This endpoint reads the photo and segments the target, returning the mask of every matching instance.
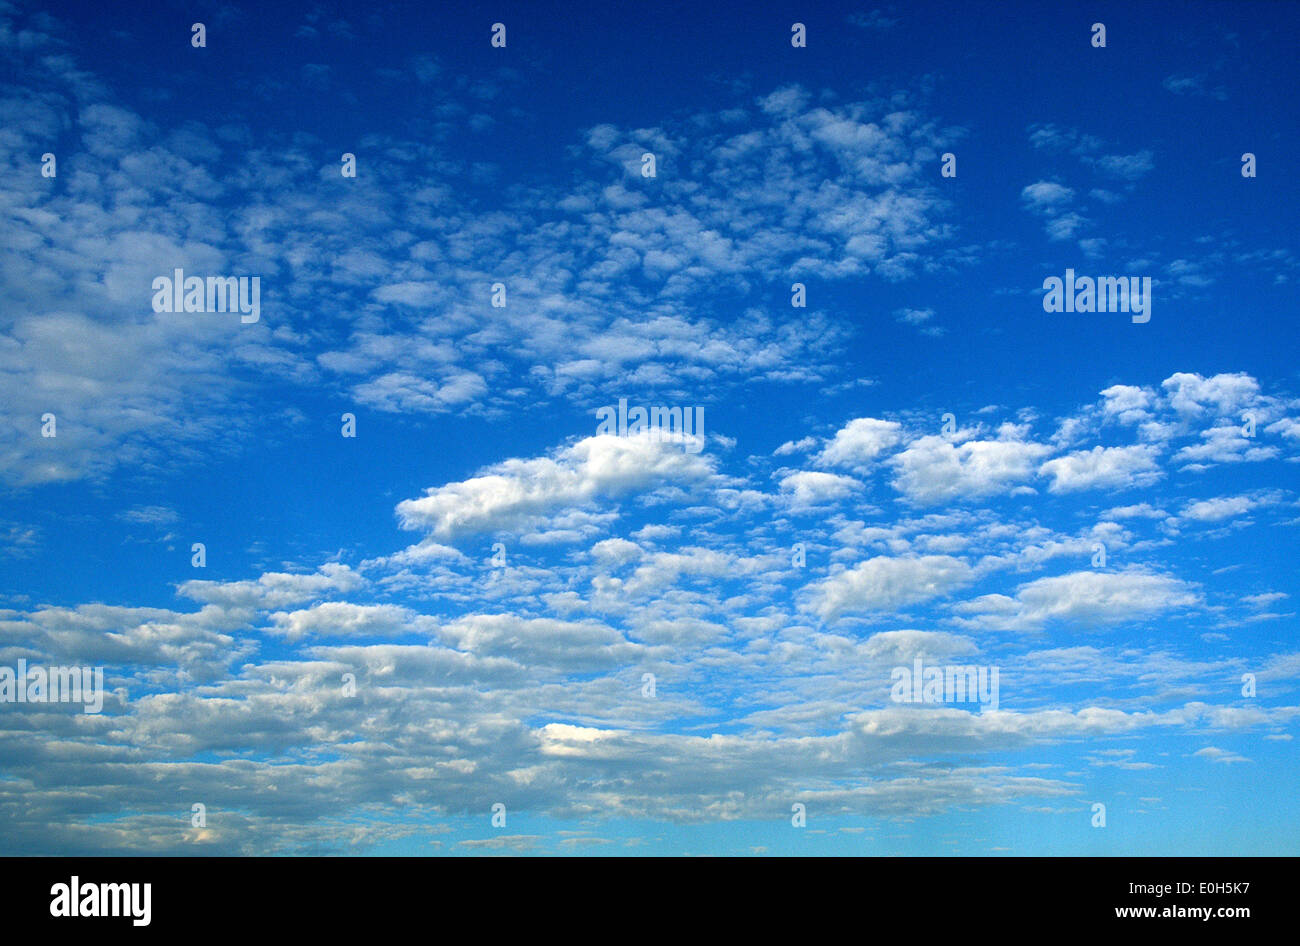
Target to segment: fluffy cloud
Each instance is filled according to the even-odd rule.
[[[818,462],[825,465],[845,467],[858,470],[864,470],[872,466],[879,457],[902,440],[902,427],[899,423],[871,418],[856,418],[838,431],[817,457]]]
[[[1259,385],[1255,379],[1244,373],[1215,375],[1207,378],[1195,373],[1177,372],[1161,383],[1170,405],[1179,414],[1201,415],[1207,412],[1222,414],[1232,414],[1243,409],[1256,401],[1259,395]]]
[[[936,435],[930,435],[915,441],[891,460],[897,472],[892,484],[912,502],[929,505],[1008,493],[1015,484],[1025,482],[1033,476],[1039,459],[1052,451],[1049,446],[1015,439],[971,440],[958,444]]]
[[[281,608],[304,602],[324,595],[354,591],[364,584],[363,577],[347,565],[336,563],[323,564],[315,574],[267,573],[254,580],[226,582],[195,580],[183,582],[178,588],[178,593],[195,601],[214,603],[229,608]]]
[[[713,472],[713,462],[705,456],[684,451],[681,444],[662,442],[648,433],[627,437],[603,435],[588,438],[557,452],[553,457],[506,461],[469,480],[429,489],[424,497],[399,503],[396,510],[403,528],[426,530],[439,539],[457,539],[471,534],[507,530],[520,530],[555,512],[600,500],[614,500],[636,491],[648,491],[662,485],[690,486],[706,480]]]
[[[1136,571],[1112,572],[1093,570],[1043,578],[1022,585],[1012,597],[998,594],[981,596],[954,609],[960,614],[974,616],[961,622],[971,626],[1003,630],[1024,630],[1039,629],[1054,621],[1082,625],[1108,625],[1147,618],[1171,610],[1195,607],[1200,601],[1200,596],[1190,585],[1172,577]]]
[[[1045,462],[1040,469],[1041,473],[1052,477],[1050,491],[1058,493],[1097,488],[1130,488],[1149,485],[1162,475],[1157,463],[1158,449],[1146,446],[1117,447],[1107,448],[1097,446],[1088,451],[1081,451]]]
[[[781,479],[780,486],[782,493],[788,495],[792,506],[796,508],[810,507],[825,503],[844,499],[861,490],[862,484],[850,477],[822,472],[802,471],[785,476]]]
[[[812,609],[823,621],[832,622],[845,612],[890,612],[949,593],[972,580],[973,570],[964,562],[954,557],[933,555],[908,558],[874,557],[823,580],[810,588],[809,603]]]
[[[1040,181],[1023,188],[1021,196],[1023,201],[1029,209],[1041,212],[1048,212],[1057,210],[1070,202],[1073,197],[1073,191],[1069,188],[1054,182],[1046,181]]]
[[[272,631],[294,641],[307,636],[328,637],[363,637],[394,636],[432,630],[432,622],[414,615],[407,609],[391,605],[358,605],[345,602],[323,602],[308,609],[291,612],[276,612],[270,616],[274,624]]]
[[[1257,505],[1257,501],[1247,496],[1237,496],[1233,497],[1222,497],[1190,503],[1184,509],[1181,514],[1183,518],[1202,522],[1217,522],[1245,514]]]

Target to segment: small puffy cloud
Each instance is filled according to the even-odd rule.
[[[1073,190],[1057,183],[1046,181],[1040,181],[1025,187],[1022,191],[1021,197],[1028,209],[1037,212],[1049,213],[1058,211],[1068,204],[1074,196]]]
[[[1300,441],[1300,422],[1293,418],[1285,417],[1271,424],[1265,429],[1267,433],[1274,433],[1293,441]]]
[[[946,555],[933,555],[907,558],[877,557],[866,560],[851,568],[818,582],[810,588],[809,602],[812,608],[824,621],[832,622],[845,612],[889,612],[944,595],[970,582],[974,571],[962,560]]]
[[[157,505],[136,507],[125,511],[119,514],[118,518],[124,521],[139,524],[162,526],[174,523],[179,519],[178,513],[169,508]]]
[[[254,647],[248,642],[236,640],[230,633],[248,624],[249,612],[210,604],[192,614],[157,608],[124,607],[102,604],[85,604],[72,608],[47,606],[29,614],[0,611],[0,646],[19,638],[54,661],[72,660],[88,664],[112,664],[180,668],[197,679],[209,679],[221,674],[230,662],[249,653]]]
[[[784,456],[793,454],[799,452],[805,452],[815,447],[817,443],[817,439],[811,436],[807,436],[797,441],[786,441],[773,451],[775,456]]]
[[[375,566],[388,568],[413,566],[426,568],[434,566],[467,563],[470,559],[457,549],[427,539],[391,555],[383,556],[364,561],[361,566],[362,570]]]
[[[904,308],[895,311],[894,316],[899,322],[920,328],[922,332],[931,335],[940,335],[944,333],[943,329],[937,326],[928,324],[935,316],[934,310],[929,308],[924,309]]]
[[[916,309],[907,308],[898,310],[895,314],[900,321],[909,324],[917,325],[925,322],[934,317],[934,313],[932,309]]]
[[[1203,522],[1218,522],[1247,513],[1258,504],[1256,500],[1244,495],[1231,497],[1220,497],[1191,503],[1182,510],[1182,518]]]
[[[1146,502],[1120,507],[1113,507],[1100,514],[1103,519],[1119,520],[1135,518],[1163,519],[1168,517],[1167,512]]]
[[[845,467],[861,471],[867,470],[877,458],[900,442],[902,438],[902,426],[895,422],[871,418],[858,418],[851,421],[835,435],[817,457],[818,462],[825,465]]]
[[[941,436],[933,435],[918,439],[890,461],[897,471],[892,485],[914,503],[929,504],[1008,493],[1016,484],[1025,482],[1033,476],[1038,461],[1052,450],[1049,446],[1015,439],[971,440],[957,445]]]
[[[1154,157],[1152,151],[1145,150],[1129,155],[1112,154],[1102,156],[1096,159],[1095,166],[1102,173],[1115,178],[1127,181],[1136,181],[1154,169]]]
[[[1180,284],[1195,287],[1203,287],[1212,285],[1214,281],[1213,277],[1206,275],[1203,270],[1204,264],[1199,261],[1192,261],[1184,259],[1178,259],[1168,264],[1166,270],[1170,277]]]
[[[1105,417],[1113,417],[1125,424],[1135,424],[1148,419],[1156,399],[1155,393],[1148,388],[1129,385],[1113,385],[1100,392],[1103,399],[1102,408]]]
[[[1255,402],[1259,396],[1259,383],[1247,373],[1219,374],[1206,378],[1194,373],[1179,372],[1172,375],[1162,383],[1169,405],[1180,414],[1200,415],[1208,411],[1220,414],[1228,414],[1241,409]]]
[[[664,485],[689,485],[706,479],[713,470],[711,459],[684,451],[682,443],[661,442],[649,434],[627,437],[600,435],[587,438],[549,457],[508,460],[471,479],[430,489],[423,497],[398,503],[397,511],[402,528],[427,530],[438,539],[454,539],[473,534],[503,530],[517,530],[559,511],[606,499],[615,499],[635,491],[649,491]]]
[[[1087,223],[1087,219],[1076,213],[1069,213],[1049,220],[1046,226],[1046,230],[1051,240],[1067,240],[1073,238],[1081,228]]]
[[[1114,624],[1198,605],[1200,597],[1188,583],[1171,577],[1139,571],[1111,572],[1091,570],[1038,579],[1020,587],[1014,597],[998,594],[981,596],[954,609],[960,614],[973,616],[961,622],[975,627],[1014,630],[1037,630],[1052,622],[1092,625]]]
[[[970,638],[950,633],[915,630],[899,630],[875,633],[861,647],[863,654],[873,659],[891,663],[904,663],[918,657],[933,659],[943,659],[951,657],[967,656],[978,652],[978,648]]]
[[[1256,462],[1272,459],[1280,454],[1278,447],[1259,444],[1258,440],[1244,436],[1237,425],[1222,425],[1202,431],[1200,443],[1186,445],[1175,453],[1174,460],[1190,470],[1204,470],[1215,464],[1246,462]]]
[[[862,484],[851,477],[815,471],[801,471],[783,477],[780,483],[781,492],[788,497],[793,507],[808,507],[847,498],[862,489]]]
[[[1227,750],[1213,746],[1207,746],[1193,753],[1194,757],[1221,764],[1228,764],[1251,761],[1245,757]]]
[[[1135,446],[1106,448],[1098,446],[1086,451],[1077,452],[1045,462],[1039,469],[1042,474],[1052,477],[1050,492],[1059,493],[1096,488],[1121,488],[1148,485],[1163,475],[1156,462],[1158,449],[1148,446]]]
[[[1050,124],[1039,126],[1031,126],[1030,142],[1036,149],[1057,150],[1063,150],[1073,144],[1076,136],[1069,131],[1054,125]]]
[[[471,850],[498,851],[517,853],[533,850],[538,847],[543,838],[535,835],[501,835],[482,839],[470,839],[458,841],[457,845]]]
[[[225,582],[202,580],[186,581],[179,586],[178,593],[193,600],[217,604],[223,607],[269,609],[289,606],[334,593],[343,593],[355,590],[364,584],[363,577],[345,564],[326,563],[313,574],[265,573],[256,580]]]
[[[356,385],[353,391],[361,402],[386,412],[422,412],[439,413],[480,400],[488,393],[488,385],[481,376],[473,372],[445,368],[437,370],[441,378],[432,378],[410,372],[390,372]]]
[[[1264,608],[1290,597],[1287,593],[1279,592],[1268,592],[1259,594],[1244,596],[1241,600],[1243,604],[1253,608]]]
[[[512,614],[478,614],[459,618],[444,625],[437,634],[445,643],[480,657],[506,658],[532,668],[549,667],[580,671],[623,665],[639,658],[646,648],[627,640],[617,631],[597,621],[569,621],[550,618],[526,618]]]
[[[803,110],[808,100],[808,93],[797,85],[789,85],[781,88],[760,99],[758,103],[762,111],[770,115],[782,117],[789,117]]]
[[[1079,240],[1079,248],[1090,258],[1096,259],[1103,256],[1107,246],[1107,241],[1103,238],[1088,238]]]
[[[326,637],[371,637],[400,635],[421,630],[430,631],[433,626],[429,619],[418,616],[406,609],[391,605],[360,605],[343,602],[323,602],[308,609],[289,612],[278,612],[270,616],[274,625],[270,630],[291,640],[297,640],[307,636]]]
[[[596,561],[606,565],[616,565],[639,559],[644,552],[636,543],[620,538],[611,538],[598,542],[592,546],[591,552],[592,558]]]

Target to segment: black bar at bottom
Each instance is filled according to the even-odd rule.
[[[202,932],[375,933],[377,921],[411,923],[460,917],[496,931],[518,923],[520,929],[656,930],[665,935],[689,919],[693,930],[765,924],[769,918],[819,926],[838,913],[863,933],[885,931],[879,921],[899,921],[916,932],[1013,930],[1028,922],[1065,930],[1092,929],[1188,932],[1194,927],[1219,937],[1276,927],[1295,913],[1290,891],[1295,859],[1279,858],[685,859],[577,858],[549,859],[264,858],[0,858],[0,900],[7,930],[112,930],[129,936]],[[78,912],[120,913],[116,916],[72,916],[75,885]],[[144,892],[148,883],[147,926]]]

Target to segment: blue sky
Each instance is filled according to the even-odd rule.
[[[1296,763],[1300,382],[1296,369],[1296,4],[711,5],[505,4],[492,7],[163,4],[148,18],[78,4],[0,5],[0,205],[0,664],[104,666],[110,692],[99,716],[69,705],[0,703],[0,845],[2,853],[799,854],[1294,854],[1299,846]],[[151,281],[179,268],[191,275],[260,278],[260,314],[153,311]],[[1044,312],[1045,278],[1150,277],[1151,321],[1116,312]],[[893,700],[893,671],[923,664],[999,669],[998,705]],[[704,411],[701,443],[597,433],[597,409],[620,402]]]

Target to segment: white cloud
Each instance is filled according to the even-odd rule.
[[[635,491],[649,491],[661,485],[689,486],[705,480],[713,471],[712,461],[702,455],[685,452],[682,445],[659,441],[646,433],[629,437],[603,435],[587,438],[557,452],[554,457],[507,460],[468,480],[432,488],[422,498],[400,502],[396,509],[403,528],[428,530],[434,537],[453,540],[470,534],[523,528],[558,511],[602,500],[616,499]]]
[[[1156,398],[1154,392],[1148,388],[1130,385],[1113,385],[1100,392],[1103,399],[1103,411],[1105,415],[1115,417],[1122,423],[1132,425],[1148,419]]]
[[[354,591],[364,584],[364,578],[345,564],[329,563],[321,566],[315,574],[265,573],[255,580],[224,582],[204,580],[190,580],[179,584],[178,593],[193,600],[212,603],[231,608],[279,608],[296,604],[333,593]]]
[[[283,635],[292,642],[307,636],[326,637],[372,637],[432,631],[433,623],[414,614],[407,609],[391,605],[360,605],[343,602],[322,602],[308,609],[289,612],[277,612],[271,615],[274,626],[271,632]]]
[[[1045,445],[1013,439],[987,440],[970,440],[958,445],[936,434],[915,441],[890,461],[897,471],[892,485],[915,503],[929,504],[1008,493],[1015,484],[1027,481],[1033,476],[1038,460],[1051,451]]]
[[[1103,519],[1122,519],[1137,518],[1160,519],[1167,518],[1168,513],[1145,502],[1121,507],[1113,507],[1105,511],[1101,515]]]
[[[1256,401],[1259,395],[1259,384],[1253,377],[1244,373],[1215,375],[1207,378],[1195,373],[1177,372],[1161,383],[1171,407],[1180,414],[1200,415],[1210,411],[1220,414],[1232,414],[1243,409]]]
[[[1091,570],[1038,579],[1021,586],[1013,597],[997,594],[984,596],[959,605],[955,610],[960,614],[974,616],[961,623],[992,629],[1023,630],[1039,629],[1049,623],[1058,621],[1084,625],[1111,624],[1150,617],[1164,612],[1197,606],[1201,599],[1191,586],[1172,577],[1138,571],[1114,572]]]
[[[902,426],[895,422],[869,418],[856,418],[835,434],[834,438],[825,446],[816,459],[821,464],[850,468],[862,472],[869,470],[881,455],[899,443],[902,438]]]
[[[1049,490],[1059,493],[1098,488],[1130,488],[1148,485],[1160,478],[1162,474],[1156,461],[1158,449],[1146,446],[1112,447],[1108,448],[1097,446],[1090,450],[1077,452],[1045,462],[1040,468],[1040,473],[1053,477]]]
[[[174,523],[179,520],[179,515],[173,510],[167,507],[154,505],[138,507],[127,510],[119,514],[119,518],[127,522],[162,526]]]
[[[793,508],[802,508],[815,506],[844,499],[862,489],[862,484],[851,477],[815,471],[801,471],[784,476],[780,482],[781,493],[787,495]]]
[[[1228,764],[1251,761],[1236,753],[1213,746],[1207,746],[1193,753],[1194,757],[1220,764]]]
[[[1101,156],[1095,160],[1095,165],[1103,174],[1126,181],[1135,181],[1154,170],[1154,155],[1149,149],[1128,155],[1113,154]]]
[[[525,618],[512,614],[474,614],[443,624],[438,633],[440,638],[458,649],[485,657],[501,657],[516,661],[533,669],[548,667],[578,671],[590,671],[603,667],[622,666],[640,659],[645,647],[628,641],[617,631],[597,621],[568,621],[549,618]]]
[[[816,446],[817,440],[813,436],[808,436],[796,441],[786,441],[773,451],[776,456],[784,456],[807,451]]]
[[[1183,518],[1202,522],[1217,522],[1245,514],[1258,504],[1255,500],[1247,496],[1237,496],[1233,497],[1222,497],[1190,503],[1184,509],[1181,514]]]
[[[810,586],[809,601],[812,609],[826,622],[832,622],[845,612],[890,612],[949,593],[972,580],[973,570],[962,560],[949,556],[932,555],[906,558],[874,557]]]
[[[1069,188],[1054,182],[1046,181],[1040,181],[1023,188],[1021,196],[1027,207],[1032,210],[1040,212],[1049,212],[1058,210],[1070,202],[1073,197],[1073,191]]]
[[[1257,462],[1273,459],[1281,453],[1276,446],[1261,445],[1257,439],[1246,437],[1238,425],[1212,427],[1201,433],[1202,443],[1184,446],[1175,453],[1173,459],[1191,470],[1203,470],[1216,463]]]

